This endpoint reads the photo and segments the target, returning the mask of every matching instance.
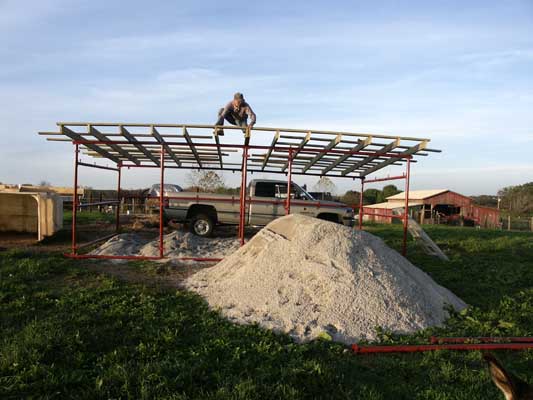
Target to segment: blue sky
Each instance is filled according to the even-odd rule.
[[[258,115],[258,126],[299,127],[426,137],[432,138],[431,147],[442,149],[444,153],[421,159],[413,168],[413,189],[448,188],[467,194],[495,194],[500,187],[533,181],[533,1],[308,1],[228,2],[206,1],[26,1],[0,0],[0,137],[3,144],[0,156],[0,182],[36,182],[44,179],[58,185],[72,185],[72,150],[71,145],[47,142],[36,134],[39,130],[54,130],[55,122],[69,120],[174,123],[213,123],[218,109],[238,90],[243,92]],[[99,187],[112,187],[110,175],[91,172],[82,176],[84,184]],[[125,187],[145,186],[157,180],[157,176],[148,172],[126,177]],[[174,173],[168,179],[181,183],[186,179],[184,173]],[[349,188],[350,182],[336,181],[340,192]],[[226,183],[236,185],[239,178],[227,174]],[[315,179],[296,179],[312,185]]]

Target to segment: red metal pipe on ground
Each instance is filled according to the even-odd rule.
[[[533,337],[437,337],[433,336],[429,339],[431,344],[456,343],[466,343],[470,342],[491,343],[533,343]]]
[[[244,245],[245,222],[246,210],[246,196],[247,174],[248,148],[248,146],[244,146],[243,153],[243,157],[241,179],[240,202],[239,227],[239,232],[240,246]]]
[[[161,145],[160,152],[161,152],[160,159],[160,181],[159,212],[159,253],[161,259],[164,255],[164,243],[163,239],[164,229],[164,195],[164,147],[165,146]]]
[[[71,250],[73,254],[77,254],[76,231],[77,208],[78,206],[78,194],[77,190],[78,184],[78,163],[79,145],[75,143],[75,152],[74,175],[74,182],[72,206],[72,237]]]
[[[476,350],[521,350],[533,348],[533,343],[484,343],[480,344],[441,344],[419,345],[406,345],[362,346],[355,344],[352,345],[352,351],[357,354],[393,353],[405,353],[422,352],[444,350],[469,351]]]
[[[107,255],[81,254],[64,254],[65,257],[77,259],[111,259],[134,260],[160,260],[162,257],[154,256],[135,256]]]
[[[402,255],[405,257],[407,253],[407,237],[408,223],[409,201],[409,197],[410,175],[410,164],[411,158],[407,158],[406,170],[405,201],[404,219],[403,224],[403,234]]]
[[[119,162],[117,165],[118,169],[118,173],[117,192],[117,198],[116,219],[116,231],[118,234],[120,227],[120,212],[121,192],[121,165]]]
[[[63,255],[68,258],[79,259],[109,259],[132,260],[158,260],[165,259],[165,257],[153,256],[140,256],[134,255],[130,256],[112,255],[106,255],[84,254],[77,254],[67,253]],[[192,257],[181,257],[179,258],[174,258],[177,260],[187,261],[208,262],[219,262],[224,259],[218,258]]]

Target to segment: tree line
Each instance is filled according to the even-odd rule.
[[[505,187],[498,192],[498,196],[500,199],[500,208],[508,211],[511,216],[533,216],[533,182],[529,182],[521,185],[511,186]]]

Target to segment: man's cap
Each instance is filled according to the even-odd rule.
[[[236,100],[240,100],[244,101],[244,97],[242,93],[238,92],[237,91],[234,95],[234,99]]]

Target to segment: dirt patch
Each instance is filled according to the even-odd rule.
[[[159,227],[159,224],[160,220],[158,215],[144,215],[142,216],[138,216],[134,218],[132,218],[131,229],[135,231],[142,230],[148,228],[155,228]]]
[[[97,262],[87,262],[83,267],[91,271],[108,275],[128,283],[139,284],[168,289],[182,289],[184,280],[201,270],[214,265],[213,263],[199,263],[193,264],[189,263],[178,265],[169,263],[163,264],[150,263],[140,267],[130,263],[123,263],[121,264],[106,262],[95,261]]]

